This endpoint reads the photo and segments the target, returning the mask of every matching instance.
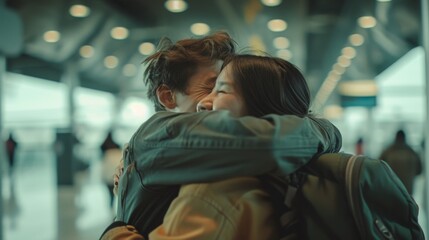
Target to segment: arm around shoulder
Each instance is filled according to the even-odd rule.
[[[158,113],[141,126],[131,140],[130,145],[133,152],[131,156],[135,159],[138,168],[142,170],[144,184],[181,184],[213,181],[240,176],[253,176],[263,174],[280,168],[287,174],[307,163],[315,154],[330,151],[336,138],[335,131],[338,131],[329,121],[317,121],[307,117],[303,118],[291,115],[268,115],[262,118],[248,117],[234,118],[225,111],[189,113]]]

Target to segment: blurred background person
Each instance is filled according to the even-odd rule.
[[[409,146],[406,141],[406,133],[402,130],[398,130],[393,143],[383,150],[379,158],[387,162],[403,183],[410,194],[414,193],[413,192],[413,186],[415,177],[421,173],[422,171],[421,161],[418,153]]]
[[[8,160],[9,170],[9,175],[12,179],[13,172],[14,170],[15,160],[15,155],[18,144],[13,137],[12,133],[10,133],[8,138],[6,141],[6,148]]]
[[[102,180],[108,190],[109,194],[109,201],[110,207],[113,211],[114,198],[113,187],[114,189],[113,181],[113,177],[115,173],[116,167],[118,166],[122,156],[121,150],[118,144],[114,141],[111,130],[107,135],[104,141],[100,147],[102,154],[102,165],[101,172]]]
[[[359,155],[363,155],[364,153],[364,142],[362,137],[359,137],[355,145],[355,154]]]
[[[15,177],[14,171],[15,167],[16,151],[18,146],[18,142],[13,137],[12,133],[10,133],[6,141],[5,141],[8,164],[9,190],[9,195],[5,202],[4,206],[4,210],[5,214],[10,218],[10,228],[15,229],[17,222],[17,218],[19,214],[19,207],[18,202],[16,197],[14,181]]]

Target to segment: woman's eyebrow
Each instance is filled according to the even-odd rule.
[[[224,85],[230,86],[232,85],[228,82],[222,81],[218,81],[216,84],[217,87],[220,87]]]

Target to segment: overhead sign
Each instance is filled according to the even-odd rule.
[[[342,107],[375,107],[377,104],[377,100],[376,96],[358,96],[360,97],[354,96],[347,96],[341,95],[340,98]]]
[[[366,107],[375,107],[377,104],[376,98],[378,90],[375,80],[354,80],[352,81],[348,81],[340,83],[339,86],[338,91],[340,95],[341,105],[343,107],[351,107],[355,106]]]

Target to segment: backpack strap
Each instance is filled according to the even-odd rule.
[[[357,227],[363,236],[368,237],[370,234],[367,229],[366,222],[367,220],[364,215],[364,211],[361,206],[360,199],[360,184],[359,179],[361,174],[363,163],[365,156],[359,155],[353,155],[349,157],[346,167],[345,178],[345,185],[346,195],[349,205],[351,211]],[[393,240],[395,239],[392,233],[386,226],[381,219],[375,218],[374,223],[379,232],[383,235],[384,239]]]
[[[301,172],[296,172],[291,174],[287,177],[288,185],[285,193],[283,202],[285,211],[282,211],[280,215],[281,231],[281,236],[280,240],[300,239],[299,234],[301,230],[300,217],[297,212],[293,207],[292,209],[293,201],[299,189],[302,185],[304,181],[305,174]]]
[[[289,183],[285,196],[284,203],[287,207],[291,208],[293,199],[294,199],[296,194],[298,190],[302,185],[303,183],[305,178],[305,174],[304,173],[300,171],[296,171],[288,176]]]
[[[275,216],[279,219],[281,228],[280,231],[280,240],[285,240],[300,239],[298,235],[300,230],[299,217],[296,211],[290,207],[292,206],[287,204],[286,198],[290,199],[290,203],[291,203],[296,194],[299,184],[298,177],[294,177],[290,176],[286,177],[279,173],[274,173],[258,176],[264,186],[265,190],[269,193],[272,199],[275,210]],[[290,186],[291,179],[293,183],[293,186]]]

